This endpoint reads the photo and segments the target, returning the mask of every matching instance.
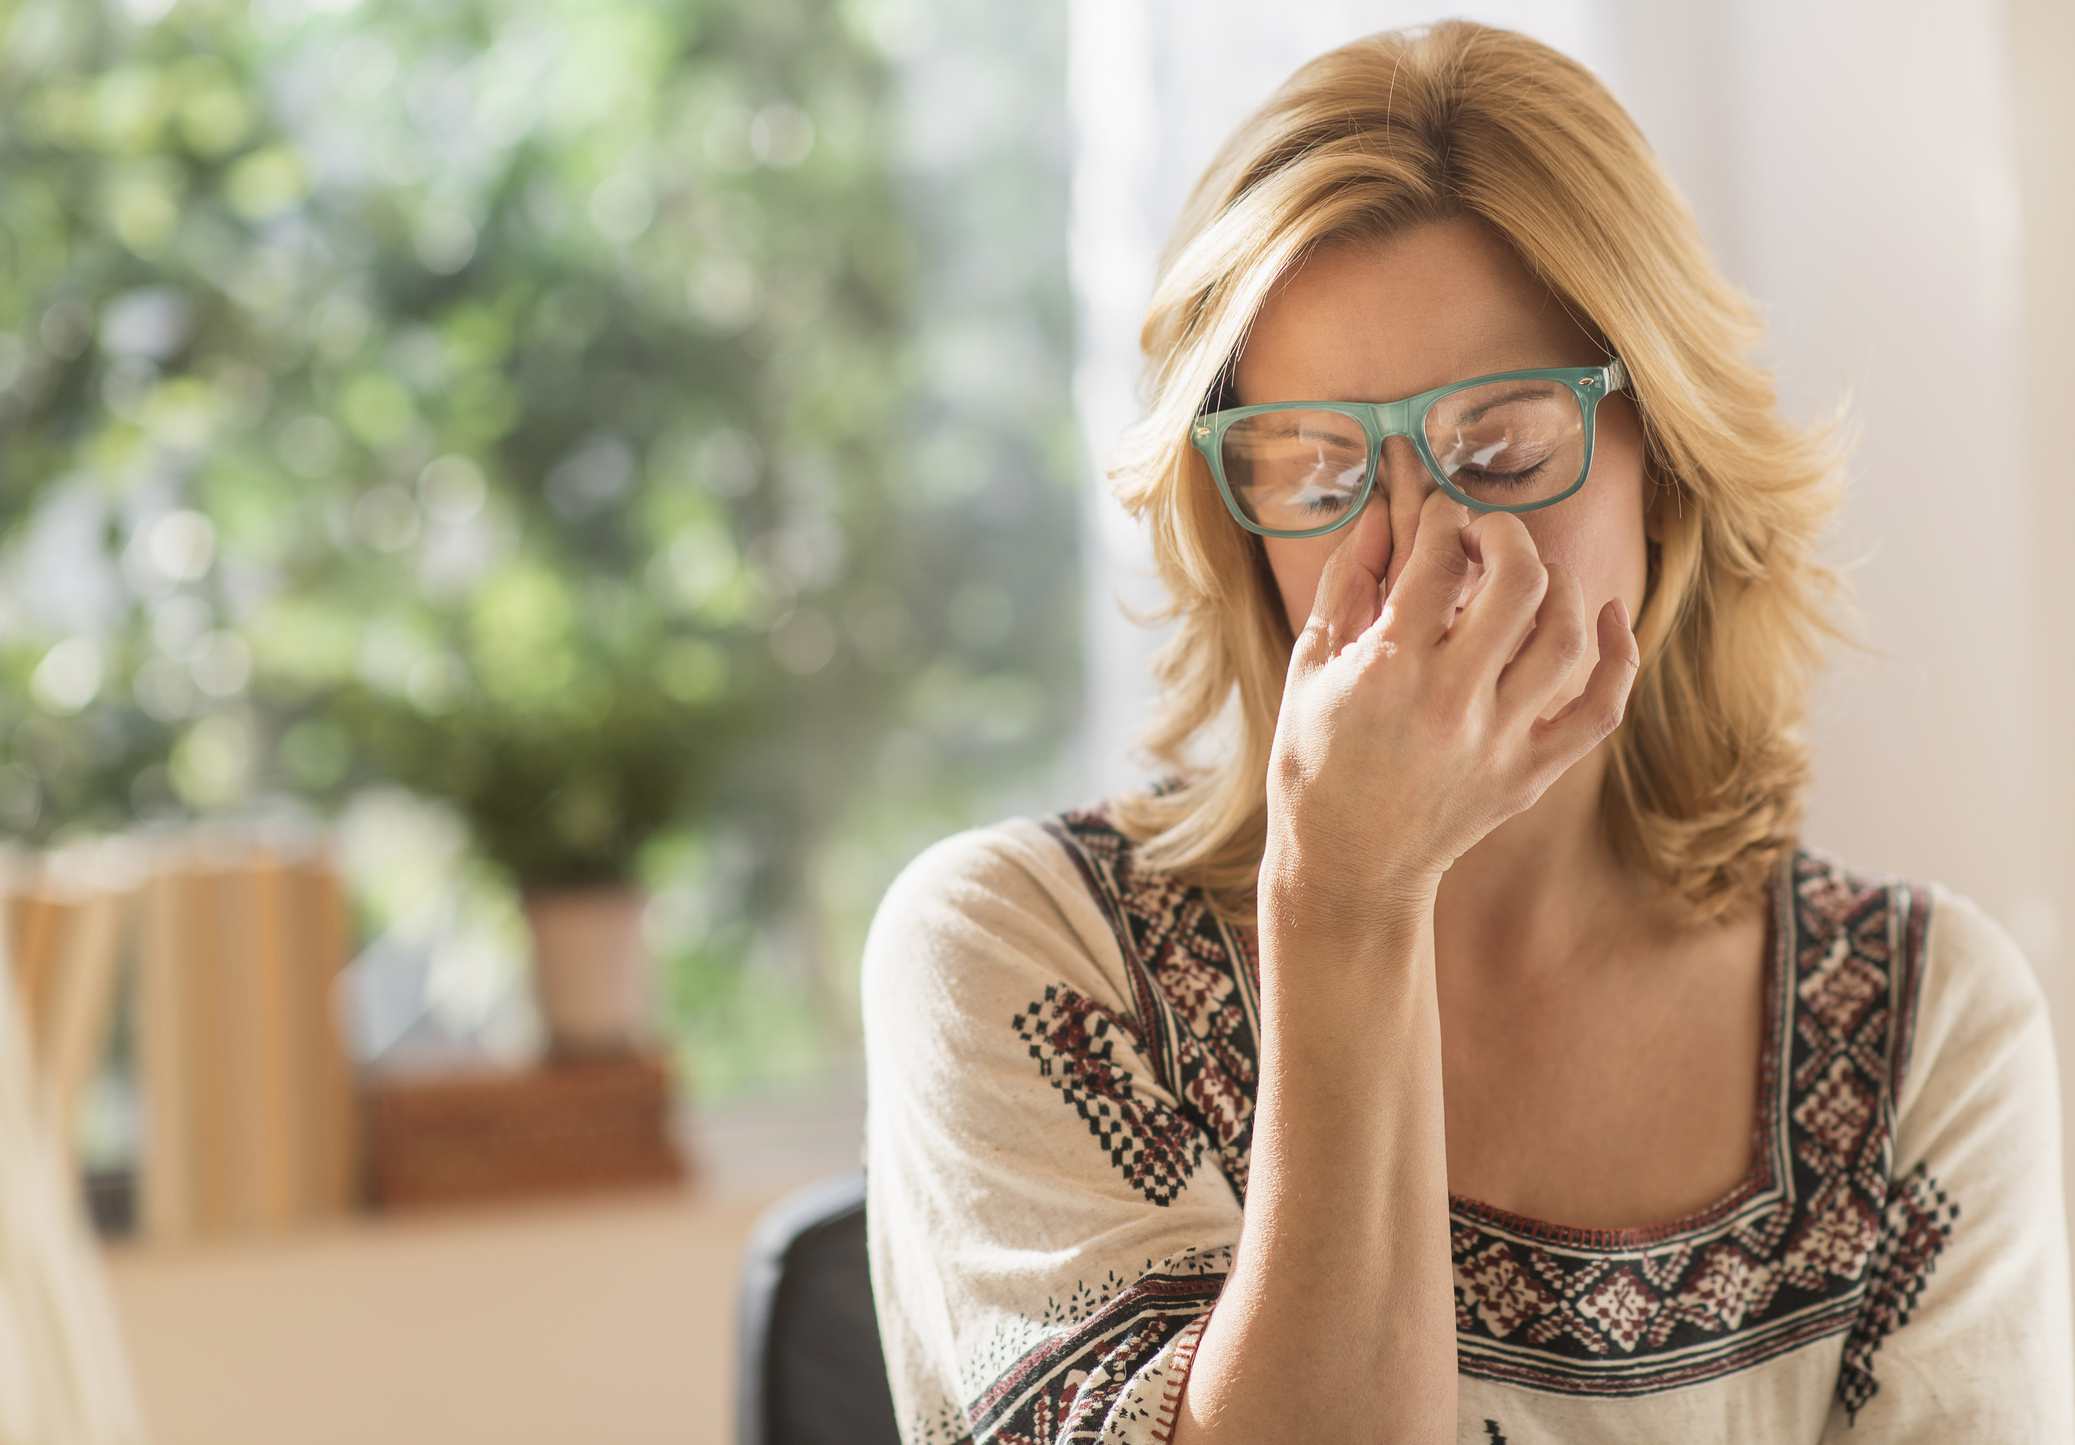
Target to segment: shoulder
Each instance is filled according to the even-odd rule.
[[[1068,904],[1081,882],[1051,829],[1055,818],[1012,815],[941,836],[909,857],[896,872],[882,896],[873,927],[960,922],[981,926],[1000,923],[1007,916]]]
[[[909,857],[888,884],[868,929],[863,962],[865,996],[920,1002],[957,993],[962,1009],[1021,995],[1051,983],[1108,1001],[1126,997],[1123,963],[1105,899],[1079,839],[1103,810],[1096,804],[1035,816],[1011,815],[941,836]]]
[[[1925,958],[1926,987],[1947,990],[1961,988],[2021,1009],[2044,1004],[2046,996],[2033,967],[2007,926],[1972,896],[1934,878],[1913,886],[1928,906]]]
[[[1885,1044],[1887,1069],[1883,1083],[1891,1103],[1906,1115],[1922,1101],[1924,1088],[1966,1087],[1965,1077],[1995,1053],[2017,1048],[2028,1057],[2014,1061],[2021,1071],[2052,1065],[2046,998],[2035,971],[2007,927],[1973,897],[1939,879],[1877,871],[1849,863],[1825,848],[1803,841],[1794,853],[1797,1009],[1804,1029],[1816,1027],[1829,1048],[1859,1052]],[[1886,1033],[1885,1040],[1867,1037],[1869,1029]]]
[[[2031,962],[2007,926],[1972,896],[1937,879],[1927,879],[1911,885],[1908,892],[1923,916],[1917,932],[1912,1028],[1897,1071],[1899,1092],[1905,1109],[1921,1088],[1936,1084],[1940,1075],[1954,1081],[2017,1055],[2029,1055],[2032,1068],[2053,1068],[2053,1046],[2046,993]]]

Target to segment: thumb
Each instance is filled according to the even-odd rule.
[[[1343,529],[1319,576],[1311,612],[1292,652],[1293,662],[1310,669],[1323,665],[1375,621],[1384,603],[1383,580],[1389,561],[1391,542],[1388,508],[1373,494],[1353,523]]]

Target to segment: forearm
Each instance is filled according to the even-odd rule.
[[[1275,1445],[1282,1441],[1446,1442],[1455,1439],[1456,1365],[1438,1010],[1434,987],[1431,912],[1411,924],[1370,932],[1351,944],[1264,929],[1262,1063],[1244,1220],[1233,1270],[1197,1349],[1174,1437],[1175,1445]]]

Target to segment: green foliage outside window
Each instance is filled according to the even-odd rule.
[[[684,902],[665,948],[687,1060],[712,1094],[814,1068],[855,1007],[842,991],[872,902],[900,859],[1051,758],[1073,715],[1077,620],[1060,163],[1055,113],[1064,18],[957,4],[903,6],[812,0],[361,0],[361,4],[0,0],[0,829],[30,845],[155,817],[235,813],[281,795],[329,808],[385,780],[453,806],[510,886],[636,877]],[[951,113],[917,115],[914,85],[951,75]]]

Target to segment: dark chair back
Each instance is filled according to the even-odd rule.
[[[739,1301],[738,1445],[900,1445],[874,1311],[865,1245],[864,1174],[861,1169],[805,1188],[776,1203],[757,1222],[747,1251]]]

